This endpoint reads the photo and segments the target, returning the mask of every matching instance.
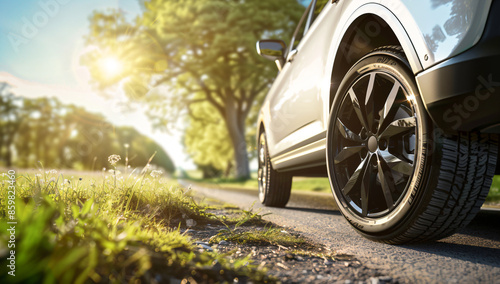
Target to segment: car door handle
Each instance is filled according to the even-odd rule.
[[[292,50],[291,50],[287,57],[287,62],[292,62],[294,58],[298,52],[298,50],[296,49]]]

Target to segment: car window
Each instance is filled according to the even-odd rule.
[[[307,8],[311,2],[313,0],[298,0],[298,3],[304,7],[305,8]]]
[[[313,12],[311,22],[310,20],[310,25],[312,25],[312,24],[320,13],[324,8],[329,0],[317,0],[315,4]]]
[[[308,15],[310,10],[310,5],[312,1],[312,0],[300,1],[300,4],[307,7],[302,17],[301,18],[292,38],[291,45],[290,43],[291,50],[296,49],[297,45],[299,44],[305,33],[305,29],[307,24]]]

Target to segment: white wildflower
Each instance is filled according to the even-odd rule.
[[[111,165],[115,166],[118,161],[121,160],[121,157],[118,155],[113,154],[108,157],[108,161]]]
[[[187,227],[191,227],[196,226],[196,221],[192,219],[187,219],[186,222]]]
[[[58,173],[57,170],[53,169],[48,171],[44,172],[47,174],[57,174]]]
[[[150,174],[153,178],[157,178],[161,176],[163,172],[160,170],[153,170]]]

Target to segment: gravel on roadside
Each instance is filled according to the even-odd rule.
[[[380,271],[366,266],[353,255],[338,255],[323,246],[309,242],[292,247],[285,247],[280,245],[266,244],[240,244],[221,240],[218,244],[210,244],[210,239],[226,228],[225,226],[208,224],[200,228],[189,229],[184,232],[191,236],[196,242],[201,250],[214,250],[220,253],[227,253],[238,259],[248,256],[260,268],[267,269],[267,274],[274,277],[278,283],[365,283],[369,284],[384,283],[402,283],[388,275],[384,274]],[[238,230],[252,230],[259,229],[259,225],[246,224],[238,228]],[[296,233],[288,229],[282,228],[284,232],[295,235]]]

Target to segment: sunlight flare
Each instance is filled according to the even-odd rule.
[[[102,71],[103,74],[108,77],[113,77],[117,76],[122,73],[123,69],[123,63],[117,58],[113,56],[109,56],[101,59],[100,64]]]

